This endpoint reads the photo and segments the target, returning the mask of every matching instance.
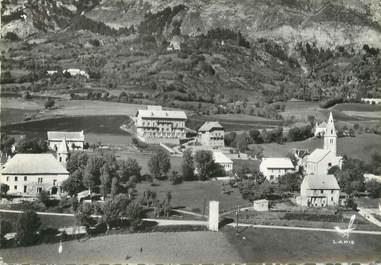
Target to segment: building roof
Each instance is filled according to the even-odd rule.
[[[155,118],[174,119],[187,119],[187,117],[184,111],[177,111],[157,110],[138,110],[137,115],[143,118]]]
[[[52,154],[48,153],[44,153],[42,154],[17,154],[13,157],[6,163],[2,169],[2,174],[6,175],[7,174],[27,174],[25,175],[32,174],[70,174],[65,168]]]
[[[198,130],[199,132],[203,132],[210,131],[213,129],[223,129],[223,127],[219,122],[213,121],[208,121],[204,123]]]
[[[233,163],[233,161],[222,153],[223,152],[213,152],[214,162],[219,164],[224,163]]]
[[[271,158],[263,158],[261,164],[261,166],[263,166],[266,168],[280,168],[282,169],[286,168],[290,169],[294,169],[294,166],[290,158],[284,157],[277,158],[273,157]]]
[[[301,185],[302,189],[326,189],[333,190],[331,189],[339,190],[340,188],[336,179],[334,175],[306,175],[303,180]]]
[[[55,140],[56,141],[61,141],[64,139],[71,141],[84,141],[84,132],[82,131],[78,132],[74,132],[56,131],[48,131],[47,134],[48,140],[51,141]]]
[[[315,149],[307,158],[307,162],[311,162],[316,163],[320,161],[325,157],[327,156],[330,151],[331,150],[321,149],[317,148],[319,149]]]
[[[63,139],[61,143],[60,142],[57,149],[57,153],[65,154],[69,153],[69,150],[67,144],[66,139]]]

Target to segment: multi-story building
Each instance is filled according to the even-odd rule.
[[[48,145],[50,149],[56,151],[58,150],[58,146],[62,143],[63,140],[65,140],[69,150],[83,150],[84,143],[85,139],[84,135],[84,131],[76,132],[54,131],[48,131],[47,134],[48,141]]]
[[[199,128],[198,133],[198,139],[197,139],[200,144],[204,146],[209,146],[213,148],[219,148],[224,147],[224,129],[222,125],[218,122],[212,121],[210,122],[206,122]]]
[[[323,174],[325,175],[306,175],[303,180],[301,184],[300,192],[300,196],[297,200],[301,206],[312,207],[334,207],[339,205],[340,193],[340,189],[337,181],[334,175]]]
[[[66,180],[69,176],[69,172],[65,168],[52,154],[48,153],[42,154],[17,154],[8,161],[1,169],[0,182],[9,186],[9,190],[8,193],[26,196],[34,196],[44,190],[48,191],[52,195],[61,193],[61,188],[62,182]]]
[[[263,158],[259,167],[261,173],[265,176],[268,181],[273,182],[277,182],[279,177],[288,173],[291,173],[295,171],[295,168],[290,158],[284,157],[278,158],[273,157],[269,158]]]
[[[161,106],[148,106],[146,110],[138,110],[135,119],[135,125],[137,130],[137,134],[138,138],[144,142],[156,144],[163,143],[179,144],[181,139],[186,138],[185,124],[187,117],[184,111],[175,111],[163,110]]]

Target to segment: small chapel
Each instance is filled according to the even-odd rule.
[[[331,167],[337,166],[341,169],[343,160],[342,156],[337,156],[337,135],[336,131],[333,116],[331,111],[329,117],[326,127],[326,131],[324,135],[324,144],[323,148],[318,148],[314,150],[311,154],[307,156],[304,164],[305,174],[308,175],[325,175]]]

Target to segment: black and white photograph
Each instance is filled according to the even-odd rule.
[[[1,0],[0,53],[0,125],[1,139],[0,166],[0,265],[17,264],[375,264],[381,264],[381,0]]]

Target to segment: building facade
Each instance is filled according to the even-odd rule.
[[[62,143],[63,140],[65,140],[69,150],[83,150],[85,139],[84,135],[84,131],[76,132],[53,131],[48,131],[47,134],[48,141],[48,145],[49,149],[56,151],[58,150],[58,146]]]
[[[300,196],[297,200],[301,206],[310,207],[334,207],[339,206],[340,193],[340,189],[336,179],[334,175],[324,174],[326,175],[306,175],[303,180],[301,185],[300,192]]]
[[[62,182],[66,180],[69,176],[69,172],[65,168],[52,154],[44,153],[46,154],[17,154],[13,157],[3,166],[1,170],[0,183],[3,183],[9,186],[8,194],[12,194],[26,196],[35,196],[43,190],[47,191],[52,195],[59,194],[62,192],[61,188]]]
[[[225,173],[229,173],[232,172],[233,168],[233,161],[221,152],[218,152],[214,151],[213,154],[214,162],[218,164],[224,169]]]
[[[320,148],[314,150],[311,154],[306,157],[305,162],[304,168],[307,175],[311,174],[318,175],[322,175],[327,174],[329,169],[334,166],[338,166],[341,170],[342,164],[342,157],[337,155],[337,136],[336,132],[333,117],[331,112],[327,124],[326,131],[324,135],[324,145],[322,149]]]
[[[158,144],[162,143],[179,144],[181,139],[185,139],[186,137],[185,123],[187,119],[187,117],[184,111],[174,111],[164,110],[159,106],[148,106],[146,110],[138,110],[138,111],[135,117],[135,124],[138,138],[142,141],[147,143]]]
[[[198,132],[198,136],[197,140],[200,144],[204,146],[208,146],[214,148],[220,148],[225,146],[224,141],[224,135],[225,135],[223,126],[218,122],[206,122],[199,128]]]
[[[315,126],[315,130],[314,135],[316,136],[320,136],[320,137],[325,135],[327,128],[327,123],[325,122],[323,122],[319,124],[316,122]]]
[[[283,175],[294,172],[295,168],[290,158],[285,157],[283,158],[263,158],[259,167],[261,173],[265,176],[268,181],[273,182],[278,182],[278,178]]]

